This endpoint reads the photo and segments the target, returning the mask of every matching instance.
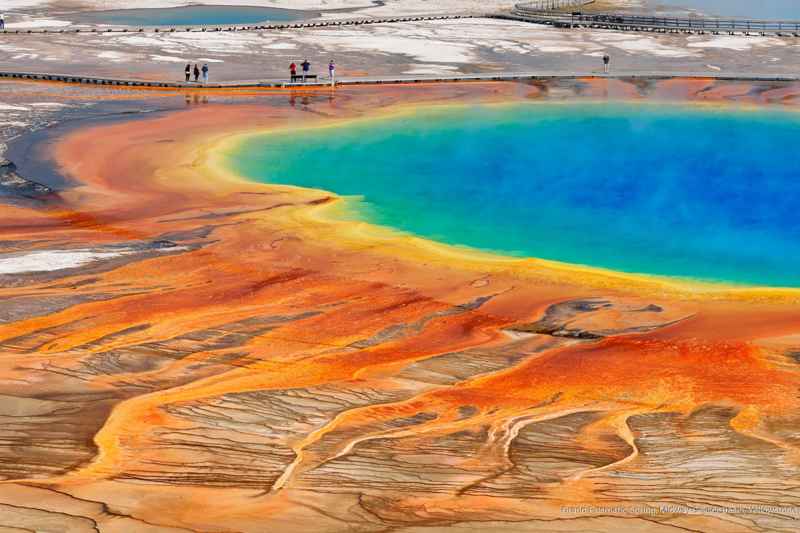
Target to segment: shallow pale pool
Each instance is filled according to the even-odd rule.
[[[651,0],[651,5],[662,6],[671,6],[694,9],[704,15],[724,17],[746,18],[756,20],[760,19],[777,20],[800,20],[800,0]]]
[[[800,286],[800,116],[793,112],[708,108],[697,106],[641,104],[524,104],[429,108],[398,117],[356,121],[340,126],[251,136],[227,156],[229,166],[244,176],[264,182],[322,189],[361,198],[357,215],[372,222],[440,241],[521,256],[530,256],[623,271],[772,286]]]
[[[315,15],[307,12],[267,7],[199,5],[175,8],[156,8],[111,10],[79,13],[76,18],[82,22],[113,25],[142,26],[188,26],[211,25],[244,24],[254,24],[262,22],[286,22],[298,20]]]

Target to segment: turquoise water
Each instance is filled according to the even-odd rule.
[[[651,4],[659,6],[671,6],[694,9],[705,15],[725,17],[733,17],[755,19],[784,20],[800,20],[800,0],[651,0]]]
[[[80,21],[101,24],[137,26],[182,26],[217,25],[254,24],[267,21],[276,22],[287,22],[306,18],[310,14],[300,11],[266,7],[197,5],[177,8],[155,8],[111,10],[80,13],[78,17]]]
[[[702,107],[612,104],[527,104],[423,109],[412,115],[356,122],[340,127],[253,136],[227,157],[232,168],[247,177],[265,182],[323,189],[347,196],[363,196],[359,215],[373,222],[440,241],[522,256],[529,256],[626,271],[760,285],[800,287],[800,116],[790,112],[721,110]]]

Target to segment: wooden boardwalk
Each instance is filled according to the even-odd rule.
[[[195,26],[145,26],[141,27],[131,26],[109,26],[93,27],[20,29],[8,28],[0,31],[0,35],[17,35],[21,36],[43,34],[75,34],[86,33],[90,34],[105,33],[171,33],[234,32],[299,29],[351,26],[405,22],[447,20],[474,18],[484,18],[492,16],[485,13],[454,13],[450,14],[416,15],[391,17],[361,18],[302,21],[289,23],[266,23],[254,25],[217,25]]]
[[[574,72],[498,72],[475,74],[451,75],[410,75],[359,77],[343,77],[336,80],[336,86],[439,83],[454,82],[528,81],[537,80],[570,80],[590,78],[607,79],[653,79],[692,78],[722,80],[777,82],[800,82],[800,74],[779,74],[691,71],[625,71],[619,70],[607,75],[596,71]],[[222,90],[265,89],[296,89],[329,87],[331,83],[323,78],[315,82],[301,83],[292,83],[284,79],[251,80],[219,82],[205,84],[179,81],[164,81],[56,74],[50,73],[6,72],[0,71],[0,79],[46,82],[140,89]]]
[[[707,17],[672,17],[637,15],[632,15],[621,13],[590,13],[543,10],[530,4],[518,4],[508,13],[493,14],[494,18],[508,19],[550,25],[562,28],[578,28],[609,29],[625,31],[667,33],[750,35],[773,35],[781,37],[800,37],[800,20],[756,20],[731,18],[727,19]]]

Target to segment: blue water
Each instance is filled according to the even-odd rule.
[[[694,9],[705,15],[724,17],[731,17],[755,19],[784,20],[800,20],[800,0],[651,0],[651,4],[658,6],[671,6]]]
[[[800,286],[800,116],[792,112],[722,110],[697,107],[613,104],[525,104],[427,109],[399,118],[357,121],[342,127],[267,134],[249,139],[228,156],[230,165],[242,175],[265,182],[323,189],[343,195],[363,196],[358,214],[370,221],[445,242],[522,256],[530,256],[626,271],[770,286]]]
[[[153,8],[110,10],[80,13],[77,17],[80,21],[101,24],[137,26],[184,26],[217,25],[254,24],[267,21],[278,22],[287,22],[306,18],[310,14],[300,11],[266,7],[197,5],[192,6],[173,8]]]

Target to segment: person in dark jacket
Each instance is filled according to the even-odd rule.
[[[199,81],[200,71],[196,63],[194,66],[193,72],[194,76],[194,81],[197,82]]]
[[[306,77],[309,73],[311,65],[309,61],[306,58],[302,64],[301,65],[303,74],[303,78],[302,80],[305,84],[306,80]]]
[[[187,64],[185,67],[185,81],[188,82],[190,81],[191,73],[191,65],[187,63]]]

